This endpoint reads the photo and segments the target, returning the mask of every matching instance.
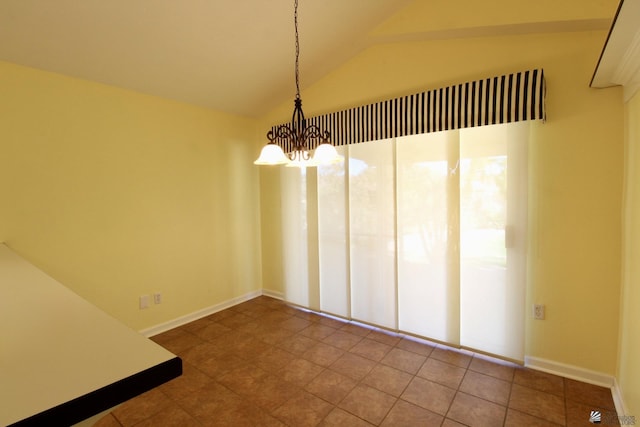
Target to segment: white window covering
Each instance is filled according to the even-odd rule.
[[[349,146],[349,196],[351,307],[351,314],[354,319],[394,329],[397,327],[396,314],[395,224],[394,181],[394,141],[386,140]]]
[[[454,344],[459,343],[459,264],[457,228],[450,225],[458,223],[458,198],[457,191],[459,174],[455,173],[458,161],[459,143],[458,132],[452,131],[411,136],[399,138],[397,143],[398,241],[398,273],[399,329],[415,334]]]
[[[305,206],[316,206],[316,200],[309,204],[305,197],[316,197],[314,190],[305,195],[304,173],[286,168],[283,176],[284,230],[287,300],[309,307],[310,286],[319,286],[320,309],[326,312],[520,361],[524,358],[524,306],[526,275],[527,179],[528,122],[515,123],[411,136],[342,147],[345,165],[317,168],[317,241],[308,239],[305,218],[314,216],[315,212],[304,212]],[[308,267],[307,255],[318,252],[318,280],[308,276],[316,270]]]
[[[350,304],[349,241],[348,209],[347,162],[338,164],[318,167],[318,224],[319,256],[320,308],[324,312],[347,318],[351,316]],[[338,147],[337,150],[343,157],[347,158],[347,147]]]
[[[469,129],[460,132],[460,150],[461,156],[460,175],[461,285],[460,283],[461,345],[518,360],[524,360],[524,310],[526,274],[527,218],[527,159],[529,124],[525,122]]]
[[[306,307],[310,307],[308,247],[307,209],[306,170],[298,168],[281,168],[282,204],[282,217],[284,269],[285,281],[284,285],[285,300]]]

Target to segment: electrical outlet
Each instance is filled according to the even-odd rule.
[[[142,309],[147,309],[149,306],[149,295],[143,295],[139,297],[139,308]]]
[[[153,295],[154,303],[156,304],[160,304],[162,301],[162,297],[161,293],[154,293]]]
[[[542,304],[534,304],[533,307],[533,315],[534,319],[540,320],[544,320],[545,318],[545,306]]]

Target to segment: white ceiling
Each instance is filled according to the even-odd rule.
[[[295,96],[293,0],[0,0],[0,60],[28,66],[237,114],[257,117]],[[299,6],[300,58],[301,88],[307,87],[372,43],[529,32],[607,30],[618,0],[569,0],[570,6],[559,7],[555,0],[516,2],[509,0],[459,1],[441,0],[301,0]],[[486,13],[477,13],[473,8],[492,2],[497,10],[508,11],[499,22],[487,22]],[[391,18],[393,28],[402,28],[402,33],[386,31]],[[484,17],[484,21],[476,23],[476,16]]]
[[[242,115],[257,116],[295,95],[294,64],[295,50],[292,0],[1,0],[0,5],[0,60],[20,64]],[[308,85],[362,48],[362,35],[407,2],[403,0],[302,0],[298,8],[301,51],[301,87]]]

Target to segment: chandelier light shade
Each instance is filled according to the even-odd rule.
[[[290,162],[290,160],[284,152],[280,146],[274,143],[269,143],[263,147],[259,156],[257,160],[254,161],[254,164],[259,165],[276,165],[285,164]]]
[[[330,141],[330,132],[321,130],[316,124],[308,126],[302,109],[302,101],[300,97],[299,80],[299,41],[297,11],[298,7],[298,0],[294,0],[294,7],[295,45],[296,50],[295,59],[295,70],[296,96],[294,102],[294,109],[290,125],[282,125],[267,133],[268,144],[263,147],[259,157],[253,164],[260,165],[284,165],[292,167],[307,167],[343,162],[343,157],[339,155],[337,151]],[[285,154],[276,141],[288,141],[287,146],[293,147],[293,151]],[[310,151],[312,142],[319,142],[312,157]]]

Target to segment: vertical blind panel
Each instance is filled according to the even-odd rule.
[[[282,202],[282,230],[286,231],[282,234],[283,242],[283,258],[288,261],[284,264],[284,291],[286,300],[302,306],[310,306],[309,292],[308,259],[308,237],[306,203],[307,199],[306,188],[306,177],[304,168],[281,168]]]
[[[543,69],[535,69],[465,83],[384,101],[307,119],[307,123],[316,125],[330,132],[333,145],[339,146],[411,135],[529,120],[546,120],[545,104],[546,88]],[[276,140],[285,152],[290,152],[293,148],[288,140]],[[310,141],[308,149],[313,149],[319,141]],[[275,132],[277,125],[271,129]]]
[[[348,226],[347,187],[345,162],[338,164],[319,166],[317,170],[318,224],[319,266],[320,298],[320,307],[323,312],[350,318],[349,289],[349,254],[348,239],[349,233]],[[337,147],[339,154],[347,158],[347,147]]]
[[[349,148],[349,202],[351,302],[351,314],[354,319],[390,328],[396,329],[396,314],[395,227],[393,140],[387,140],[374,143],[355,145]]]
[[[519,309],[518,304],[525,304],[526,295],[528,230],[528,190],[529,184],[528,161],[528,151],[530,127],[527,121],[507,126],[507,156],[512,167],[508,167],[507,209],[505,245],[507,249],[507,283],[514,285],[508,287],[506,298],[513,303],[506,308],[506,315],[510,320],[506,327],[505,335],[509,337],[502,349],[504,353],[509,354],[512,359],[523,360],[525,344],[524,340],[525,316],[526,310]]]
[[[464,346],[516,360],[524,360],[524,305],[526,274],[526,250],[527,160],[528,123],[506,126],[493,126],[460,131],[460,342]]]
[[[457,211],[457,192],[450,190],[457,185],[457,174],[450,173],[457,163],[457,155],[458,132],[442,132],[404,137],[397,140],[397,223],[398,245],[398,308],[399,330],[453,344],[459,344],[459,276],[451,271],[458,268],[457,237],[449,232],[458,224]]]

